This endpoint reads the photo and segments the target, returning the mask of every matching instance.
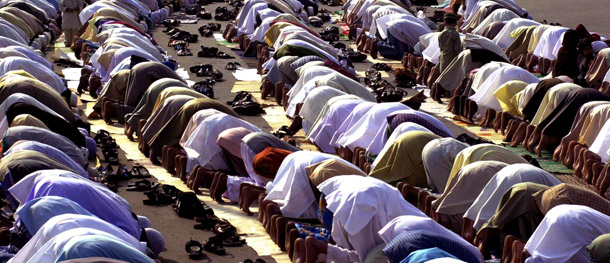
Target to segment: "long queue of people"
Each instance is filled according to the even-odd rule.
[[[152,228],[149,218],[135,214],[127,201],[104,185],[95,165],[98,151],[116,152],[118,147],[113,139],[106,134],[91,135],[90,125],[77,107],[80,103],[77,95],[67,88],[67,81],[57,73],[55,65],[45,59],[44,51],[53,49],[64,33],[64,43],[69,47],[76,35],[88,34],[96,38],[111,29],[129,36],[141,32],[140,39],[151,44],[151,39],[144,38],[147,27],[159,22],[170,13],[166,10],[152,10],[140,1],[99,1],[85,7],[85,1],[22,0],[2,2],[0,10],[0,105],[1,111],[0,132],[2,136],[2,157],[0,161],[0,180],[2,187],[3,212],[1,219],[1,262],[153,262],[164,249],[165,242],[160,232]],[[115,36],[114,41],[136,46],[127,40]],[[127,18],[138,18],[138,23]]]

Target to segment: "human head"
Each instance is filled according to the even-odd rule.
[[[144,230],[146,234],[148,241],[148,246],[155,255],[157,256],[162,252],[165,247],[165,242],[161,233],[158,231],[152,228],[145,228]]]
[[[457,24],[458,18],[456,14],[452,13],[445,13],[444,18],[444,25],[447,26],[454,26]]]

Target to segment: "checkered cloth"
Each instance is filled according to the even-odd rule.
[[[590,190],[579,186],[563,183],[564,184],[557,185],[546,190],[539,191],[533,195],[534,200],[543,214],[545,214],[554,207],[563,204],[583,205],[594,209],[609,216],[610,216],[610,201]]]
[[[397,236],[391,241],[387,245],[383,250],[383,254],[387,256],[391,263],[399,263],[412,252],[423,249],[437,247],[465,262],[480,262],[480,256],[474,254],[459,242],[444,235],[441,235],[430,231],[418,230],[416,231],[408,231]]]
[[[444,124],[434,117],[430,115],[420,111],[414,111],[408,112],[400,113],[388,116],[387,119],[388,124],[391,131],[395,130],[400,124],[406,122],[410,122],[418,124],[426,128],[436,134],[443,137],[453,137],[451,132]]]

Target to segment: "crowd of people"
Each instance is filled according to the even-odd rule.
[[[92,133],[85,117],[75,108],[79,103],[78,94],[86,92],[97,100],[89,117],[124,124],[124,132],[148,158],[182,180],[197,195],[205,187],[214,201],[235,203],[249,216],[252,203],[258,202],[258,218],[271,238],[295,262],[462,262],[475,263],[501,258],[503,262],[603,262],[610,261],[607,246],[610,230],[610,202],[605,195],[610,183],[610,93],[609,39],[580,25],[574,29],[537,22],[512,0],[454,0],[444,3],[443,16],[428,18],[407,0],[338,0],[324,2],[329,6],[341,6],[347,30],[331,25],[316,33],[312,28],[329,22],[333,13],[313,0],[261,0],[229,1],[232,7],[216,9],[215,20],[231,20],[221,35],[229,42],[237,42],[244,56],[256,57],[263,100],[271,96],[293,122],[270,134],[239,116],[252,94],[240,93],[231,106],[215,100],[210,90],[214,81],[222,79],[222,73],[208,64],[199,64],[188,69],[198,76],[208,77],[192,86],[176,71],[180,64],[153,39],[150,29],[162,23],[171,37],[169,45],[183,55],[198,36],[178,29],[179,24],[168,15],[181,9],[204,19],[212,17],[203,7],[208,1],[100,0],[88,4],[81,0],[14,0],[0,8],[0,131],[3,135],[0,174],[7,212],[0,220],[1,258],[9,262],[154,262],[165,246],[163,238],[146,217],[134,214],[129,203],[113,191],[112,172],[99,173],[90,163],[97,158],[115,164],[119,146],[107,132]],[[541,167],[535,158],[466,134],[456,134],[434,115],[421,111],[423,94],[403,99],[404,91],[381,78],[381,71],[392,71],[398,87],[415,83],[429,87],[434,101],[449,102],[449,110],[464,121],[492,127],[506,136],[505,141],[533,152],[554,151],[553,158],[575,171],[573,176],[583,184],[566,183]],[[77,94],[67,88],[66,82],[42,53],[63,37],[64,42],[83,63]],[[401,65],[372,64],[363,81],[352,66],[368,57],[397,60]],[[302,130],[319,151],[303,151],[291,136]],[[201,51],[201,57],[231,57],[226,53],[210,48]],[[211,23],[200,28],[202,37],[218,27]],[[355,49],[339,40],[346,36],[356,41]]]
[[[78,34],[80,41],[87,41],[87,35],[96,39],[105,34],[119,46],[145,46],[128,41],[135,38],[154,48],[150,38],[142,38],[147,27],[159,22],[170,14],[168,9],[152,10],[140,1],[100,1],[86,6],[82,0],[52,1],[4,1],[0,10],[0,43],[1,47],[0,74],[2,153],[0,163],[3,206],[1,236],[1,262],[153,262],[164,249],[165,242],[161,233],[153,228],[149,219],[135,214],[129,202],[101,183],[102,179],[95,166],[98,150],[114,154],[119,150],[114,140],[107,134],[94,135],[90,130],[90,124],[77,108],[80,103],[77,95],[67,88],[67,81],[56,72],[60,69],[45,58],[45,51],[50,50],[62,39],[69,48]],[[103,23],[107,28],[98,28]],[[111,32],[118,33],[110,38]],[[159,51],[156,56],[163,57]]]

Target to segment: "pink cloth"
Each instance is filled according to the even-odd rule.
[[[241,127],[234,128],[228,129],[224,131],[218,135],[217,144],[226,150],[234,156],[241,158],[241,143],[243,138],[247,135],[253,131]]]

